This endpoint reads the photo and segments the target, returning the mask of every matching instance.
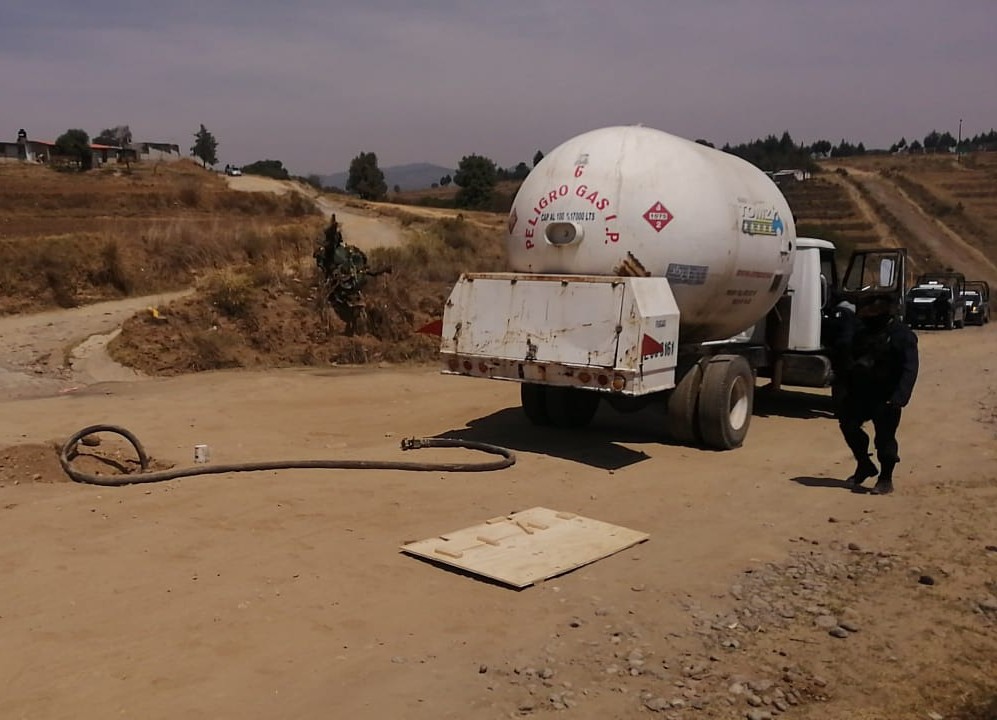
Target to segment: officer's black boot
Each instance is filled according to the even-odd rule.
[[[846,479],[846,484],[854,488],[859,488],[866,479],[876,476],[879,472],[874,464],[867,455],[857,461],[857,467],[853,474]]]
[[[884,462],[876,484],[870,491],[873,494],[880,495],[891,494],[894,490],[892,480],[892,476],[895,463],[890,463]]]

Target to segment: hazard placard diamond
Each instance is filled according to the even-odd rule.
[[[674,219],[673,214],[659,201],[643,214],[643,218],[654,228],[658,233]]]

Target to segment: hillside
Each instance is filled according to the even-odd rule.
[[[110,167],[87,173],[67,173],[36,165],[0,163],[0,315],[55,306],[69,307],[101,300],[188,287],[214,269],[254,261],[279,266],[309,253],[323,221],[310,201],[297,194],[246,193],[230,190],[221,176],[186,160],[171,164],[137,165],[130,169]]]
[[[997,153],[976,153],[959,159],[954,156],[866,156],[825,161],[820,165],[823,171],[810,180],[784,189],[797,221],[798,234],[821,237],[834,241],[844,249],[882,244],[908,248],[914,272],[952,269],[963,273],[968,277],[997,282]]]
[[[392,267],[392,273],[370,281],[365,291],[370,322],[367,332],[348,337],[342,321],[326,307],[311,255],[332,206],[345,200],[331,193],[316,200],[324,209],[320,216],[302,195],[232,191],[221,177],[187,162],[170,167],[134,169],[130,174],[110,169],[82,175],[16,165],[0,166],[0,314],[192,287],[200,292],[163,310],[166,322],[139,315],[112,346],[119,360],[154,374],[168,374],[221,367],[261,367],[427,359],[435,355],[434,343],[412,332],[439,314],[452,282],[461,271],[503,269],[503,225],[517,185],[507,182],[497,189],[496,212],[471,212],[425,207],[452,204],[456,187],[394,193],[390,203],[363,203],[351,198],[342,206],[376,224],[380,215],[403,227],[407,240],[402,247],[373,249],[369,255],[373,267]],[[797,222],[798,235],[826,238],[837,244],[844,259],[851,249],[881,245],[908,247],[913,272],[955,268],[973,279],[997,280],[997,153],[967,157],[864,157],[825,162],[813,178],[783,188]],[[371,239],[366,231],[346,232],[345,241],[362,244]]]

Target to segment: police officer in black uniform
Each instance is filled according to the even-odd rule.
[[[896,436],[902,410],[909,402],[918,374],[917,336],[893,312],[893,303],[887,298],[879,298],[861,308],[852,327],[844,332],[851,335],[850,353],[844,351],[838,362],[832,392],[840,429],[857,462],[856,471],[845,481],[857,491],[867,479],[878,476],[878,480],[870,492],[874,494],[888,494],[893,492],[893,472],[899,458]],[[874,443],[880,466],[878,470],[869,456],[869,437],[861,427],[872,420],[874,431]]]

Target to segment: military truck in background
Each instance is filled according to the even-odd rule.
[[[965,322],[980,325],[988,324],[990,320],[990,287],[986,281],[966,281],[962,297],[964,302]]]
[[[962,273],[950,272],[921,274],[907,295],[904,315],[909,327],[916,328],[941,327],[947,329],[962,328],[965,323],[965,301],[963,297],[965,286],[965,279]]]

